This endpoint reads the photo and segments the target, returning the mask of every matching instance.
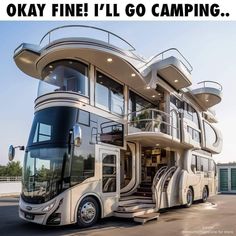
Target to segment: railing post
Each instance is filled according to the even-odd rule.
[[[108,33],[108,44],[110,44],[110,33]]]

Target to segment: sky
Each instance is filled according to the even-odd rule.
[[[131,22],[112,22],[108,21],[104,22],[8,22],[0,21],[0,28],[1,35],[0,40],[0,112],[0,165],[8,163],[8,147],[10,144],[17,145],[26,145],[33,117],[34,109],[34,101],[36,97],[38,81],[26,75],[18,69],[14,62],[13,57],[14,50],[23,42],[37,44],[46,32],[55,27],[68,24],[82,24],[95,26],[109,30],[118,35],[124,38],[134,46],[139,54],[144,56],[149,57],[168,48],[175,47],[179,49],[191,63],[193,67],[192,78],[193,85],[203,80],[213,80],[222,84],[223,88],[223,99],[221,103],[215,107],[216,112],[219,122],[217,125],[222,131],[224,143],[222,153],[214,157],[217,162],[231,162],[236,161],[235,147],[236,143],[236,104],[234,96],[236,93],[236,80],[235,76],[236,64],[236,22],[160,22],[156,21],[150,22]],[[17,150],[15,159],[22,161],[25,153]]]

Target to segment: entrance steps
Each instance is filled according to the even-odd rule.
[[[144,214],[139,216],[135,216],[134,219],[135,222],[141,223],[143,224],[147,222],[147,221],[154,220],[154,219],[158,220],[160,213],[155,212],[155,213]]]
[[[135,222],[138,222],[143,224],[149,220],[158,219],[159,215],[157,212],[156,206],[152,199],[152,197],[142,196],[133,195],[129,196],[123,197],[120,200],[119,205],[117,209],[114,213],[114,216],[122,218],[133,218]]]

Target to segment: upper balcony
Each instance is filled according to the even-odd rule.
[[[198,88],[192,90],[192,93],[195,97],[199,103],[205,110],[221,102],[222,98],[222,85],[214,81],[203,81],[198,83]]]
[[[145,145],[151,145],[163,147],[178,147],[181,145],[180,138],[180,123],[178,118],[177,113],[174,112],[170,114],[164,112],[156,109],[146,109],[139,111],[130,113],[128,116],[128,127],[126,137],[126,141],[138,141]]]
[[[119,64],[121,59],[126,60],[131,64],[135,66],[141,63],[146,63],[144,59],[137,55],[133,46],[123,38],[107,30],[96,27],[84,25],[67,25],[52,29],[43,36],[38,45],[23,43],[14,50],[14,59],[18,67],[24,72],[30,76],[40,79],[41,71],[48,63],[66,58],[81,59],[102,68],[106,65],[107,59],[113,56],[114,63]],[[109,72],[110,63],[107,69]],[[134,73],[134,71],[130,71],[130,73]]]
[[[154,88],[159,78],[155,76],[157,75],[163,79],[172,87],[176,90],[179,90],[183,88],[189,87],[192,83],[191,73],[193,69],[192,65],[189,62],[178,49],[174,48],[170,48],[152,57],[142,68],[143,68],[143,72],[141,73],[145,76],[146,74],[147,76],[150,71],[154,72],[154,74],[151,79],[151,83],[154,83]]]

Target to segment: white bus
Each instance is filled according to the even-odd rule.
[[[214,125],[217,121],[214,112],[210,108],[221,101],[221,85],[212,81],[205,81],[199,84],[197,88],[191,90],[192,80],[191,75],[192,67],[185,57],[176,49],[172,48],[155,55],[151,60],[147,60],[137,54],[133,46],[119,36],[105,30],[90,26],[76,25],[60,27],[52,30],[45,35],[38,46],[24,43],[15,50],[14,59],[19,69],[27,75],[39,80],[38,95],[35,101],[35,114],[26,149],[23,168],[22,189],[19,206],[19,216],[24,220],[45,225],[58,225],[77,224],[82,227],[92,226],[99,218],[111,216],[131,218],[140,223],[158,217],[160,209],[180,205],[190,206],[196,199],[206,201],[209,196],[217,193],[216,169],[213,154],[221,153],[222,143],[221,133]],[[92,32],[89,38],[75,32],[81,28]],[[108,42],[97,37],[100,33],[106,34]],[[67,37],[64,30],[74,33],[73,37]],[[10,157],[14,153],[14,148],[10,148]],[[168,56],[173,52],[176,56]]]

